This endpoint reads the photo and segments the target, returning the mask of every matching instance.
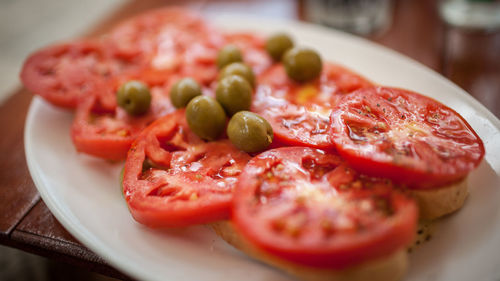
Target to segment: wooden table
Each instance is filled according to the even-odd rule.
[[[0,223],[0,243],[57,260],[81,266],[87,269],[122,279],[129,279],[124,275],[110,267],[101,259],[73,238],[55,219],[39,196],[29,174],[25,159],[23,143],[23,131],[25,118],[32,96],[27,90],[22,88],[15,92],[0,108],[0,124],[2,124],[2,136],[0,140]],[[424,64],[445,76],[466,90],[493,112],[498,118],[500,115],[500,30],[485,32],[458,30],[447,26],[439,19],[434,0],[415,1],[411,0],[395,0],[393,23],[388,31],[369,39],[391,48]],[[125,4],[89,32],[86,36],[95,36],[104,33],[119,20],[148,9],[168,4],[186,3],[181,1],[137,0]],[[275,13],[279,16],[304,20],[304,1],[292,2],[284,1],[275,1],[271,7],[277,11],[265,10],[266,14]],[[226,1],[187,1],[188,5],[201,10],[210,8],[211,5],[220,5]],[[240,13],[246,11],[249,1],[240,0],[232,3],[230,7]],[[253,1],[253,8],[269,9],[267,1]],[[297,7],[283,16],[283,7],[293,4]]]

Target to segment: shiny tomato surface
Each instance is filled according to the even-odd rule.
[[[229,218],[234,186],[240,173],[250,158],[248,154],[235,148],[227,139],[209,142],[204,142],[188,129],[183,110],[179,110],[158,120],[145,129],[134,143],[128,154],[124,171],[123,190],[130,212],[137,221],[148,226],[157,227],[167,226],[171,227],[186,226],[195,224],[206,223]]]
[[[223,45],[224,41],[222,34],[204,21],[198,14],[188,10],[174,7],[155,10],[141,14],[123,22],[113,29],[110,34],[110,41],[114,43],[112,47],[113,52],[121,56],[138,58],[146,68],[147,76],[151,78],[156,77],[162,82],[161,77],[175,73],[184,76],[189,76],[203,83],[210,83],[216,76],[215,60],[218,48]]]
[[[413,201],[404,196],[391,185],[389,181],[360,175],[348,166],[340,157],[316,149],[301,147],[287,147],[266,151],[252,158],[241,174],[235,191],[233,209],[233,221],[237,230],[253,245],[267,253],[288,261],[312,267],[342,269],[357,265],[363,262],[386,256],[403,249],[412,241],[417,221],[417,209]]]
[[[319,78],[308,83],[296,83],[287,76],[282,64],[276,64],[259,76],[258,85],[253,104],[251,108],[268,120],[273,128],[276,140],[289,145],[300,145],[326,149],[332,148],[329,131],[329,119],[332,107],[336,104],[336,100],[343,95],[360,88],[371,86],[371,82],[345,68],[334,64],[326,63]]]
[[[88,97],[79,104],[76,111],[76,115],[71,128],[71,137],[77,151],[101,158],[111,160],[124,160],[131,145],[144,128],[157,119],[175,110],[174,106],[171,103],[169,95],[170,88],[178,78],[174,77],[161,86],[151,86],[150,91],[152,97],[150,106],[148,110],[145,114],[137,116],[129,115],[125,110],[118,106],[106,111],[99,110],[95,110],[97,99],[93,96]],[[120,84],[118,81],[113,87],[109,83],[110,91],[116,92]]]
[[[137,72],[139,67],[132,58],[128,59],[112,55],[103,41],[89,40],[83,40],[49,46],[34,53],[25,61],[21,74],[21,79],[26,88],[55,105],[66,108],[76,108],[80,100],[90,95],[98,96],[98,108],[110,109],[116,105],[113,92],[108,91],[108,84],[114,77],[122,75],[129,75]]]
[[[264,47],[266,42],[265,38],[254,33],[248,32],[228,32],[224,34],[224,44],[232,44],[236,46],[241,50],[243,57],[243,61],[251,67],[256,75],[259,75],[264,72],[272,66],[273,62],[271,58]]]
[[[480,163],[485,151],[481,140],[467,122],[455,111],[432,99],[407,90],[383,87],[374,87],[360,90],[342,98],[331,115],[331,129],[332,139],[339,153],[356,169],[367,174],[385,177],[414,188],[429,188],[438,187],[462,179]]]

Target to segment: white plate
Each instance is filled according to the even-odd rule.
[[[44,201],[55,216],[76,238],[115,267],[135,278],[149,280],[290,280],[287,276],[272,268],[251,260],[228,246],[205,227],[194,227],[183,230],[154,230],[141,226],[132,219],[120,192],[118,176],[122,163],[111,163],[76,153],[69,136],[72,114],[49,105],[36,97],[30,108],[25,129],[25,148],[28,165],[33,179]],[[470,175],[470,197],[462,210],[442,221],[432,240],[410,254],[411,264],[406,280],[438,280],[442,281],[499,280],[500,271],[500,122],[479,103],[462,90],[438,74],[419,64],[392,51],[355,37],[316,26],[293,22],[274,21],[236,17],[215,18],[220,26],[237,30],[249,30],[261,32],[287,31],[301,44],[315,47],[325,59],[343,64],[381,84],[403,87],[429,95],[451,107],[464,116],[484,141],[487,153],[485,159],[478,169]]]

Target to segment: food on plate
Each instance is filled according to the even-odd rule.
[[[273,62],[268,54],[265,49],[265,37],[259,36],[258,34],[250,32],[230,32],[228,33],[224,33],[224,38],[227,44],[231,44],[237,46],[242,52],[243,60],[246,64],[250,66],[256,75],[258,75],[262,73],[272,66]]]
[[[379,259],[372,260],[349,268],[340,270],[315,268],[300,265],[282,260],[269,255],[258,250],[247,242],[239,233],[235,231],[233,225],[227,221],[222,221],[211,224],[212,229],[229,244],[256,259],[280,269],[292,276],[300,280],[309,281],[363,281],[367,280],[380,281],[395,281],[402,280],[406,273],[408,266],[408,259],[406,250],[401,250],[389,256]]]
[[[174,63],[176,54],[190,51],[189,48],[204,41],[199,38],[214,40],[221,40],[214,37],[221,34],[205,22],[201,16],[197,13],[183,8],[170,7],[166,8],[153,10],[137,15],[120,23],[112,29],[109,35],[115,53],[125,56],[138,56],[146,61],[150,61],[157,66],[167,62]],[[169,64],[168,66],[172,67],[177,65]]]
[[[252,99],[252,87],[246,79],[239,75],[231,75],[223,78],[219,80],[216,89],[216,98],[218,102],[222,105],[228,115],[231,116],[240,111],[245,110],[249,110],[251,105]]]
[[[217,73],[214,64],[217,51],[224,42],[223,34],[219,32],[209,24],[197,13],[184,9],[175,7],[159,9],[147,12],[131,18],[121,23],[112,29],[108,37],[113,52],[127,58],[132,57],[145,67],[150,84],[155,84],[156,78],[162,84],[164,77],[174,74],[180,74],[185,77],[191,77],[203,84],[211,82]]]
[[[76,115],[71,127],[71,137],[77,151],[108,160],[120,161],[125,159],[128,151],[132,143],[142,130],[155,120],[162,116],[175,110],[170,101],[168,94],[171,82],[166,82],[166,84],[161,86],[155,86],[150,88],[151,101],[148,110],[141,115],[130,115],[123,107],[116,106],[108,110],[95,110],[100,107],[96,105],[99,101],[97,96],[93,95],[87,96],[81,101],[76,110]],[[121,83],[117,83],[116,87],[112,87],[109,83],[110,91],[116,92]]]
[[[281,61],[282,58],[284,53],[289,49],[293,47],[293,40],[287,34],[283,33],[277,33],[267,38],[266,45],[266,50],[272,58],[273,60],[277,62]]]
[[[227,140],[205,142],[196,136],[189,128],[186,123],[184,110],[179,110],[156,121],[141,133],[130,149],[125,166],[123,184],[123,192],[130,211],[133,216],[138,222],[153,227],[176,227],[210,222],[223,219],[228,219],[232,197],[232,192],[238,176],[250,157],[245,153],[236,148]]]
[[[212,96],[210,88],[216,80],[218,72],[216,61],[218,51],[225,45],[232,44],[240,50],[243,57],[256,73],[261,73],[271,65],[271,60],[267,55],[263,47],[265,40],[253,33],[227,33],[221,32],[209,25],[196,13],[180,8],[165,8],[145,13],[125,21],[111,30],[109,34],[98,39],[81,40],[52,46],[36,52],[27,59],[21,73],[21,79],[28,89],[55,105],[77,110],[76,118],[72,127],[72,137],[77,151],[110,160],[120,160],[125,158],[127,149],[138,134],[145,126],[164,114],[172,111],[172,106],[164,97],[168,97],[173,80],[189,77],[197,81],[205,94]],[[137,80],[147,85],[152,92],[151,110],[140,116],[123,116],[123,110],[117,106],[117,92],[121,84],[131,80]],[[159,93],[165,96],[159,98]]]
[[[171,87],[170,94],[170,98],[173,105],[177,108],[181,108],[186,107],[190,100],[197,96],[201,95],[202,91],[200,85],[194,79],[187,77],[189,78],[184,78],[178,81]]]
[[[226,123],[226,115],[224,110],[217,100],[208,96],[198,96],[191,100],[186,107],[186,118],[190,129],[198,136],[202,139],[212,141],[218,138],[224,131]]]
[[[35,52],[26,60],[21,73],[21,80],[28,89],[55,105],[71,109],[76,108],[82,96],[95,95],[100,96],[95,105],[110,111],[116,106],[115,92],[102,90],[107,84],[118,76],[133,76],[150,85],[163,84],[168,77],[175,73],[197,78],[201,81],[209,83],[216,77],[215,58],[218,49],[226,41],[221,33],[213,29],[196,13],[181,8],[167,8],[153,11],[134,17],[113,28],[109,35],[99,39],[83,40],[55,45]],[[142,77],[136,77],[139,72]]]
[[[357,89],[372,86],[371,82],[357,74],[341,66],[330,63],[325,63],[319,78],[307,83],[298,83],[289,78],[282,64],[276,64],[258,77],[258,84],[252,106],[252,110],[265,118],[273,128],[276,141],[285,145],[296,145],[309,146],[324,149],[331,149],[333,145],[330,140],[329,124],[330,113],[338,98]]]
[[[217,65],[219,69],[221,69],[227,65],[236,62],[242,62],[243,60],[242,54],[239,48],[232,44],[228,44],[230,45],[226,45],[220,50],[219,51],[217,55]]]
[[[141,115],[147,112],[150,106],[151,102],[151,94],[148,86],[141,82],[132,80],[125,83],[118,89],[117,94],[117,104],[127,112],[128,114],[136,116]]]
[[[273,131],[271,125],[262,117],[254,113],[247,111],[241,111],[233,115],[228,124],[227,129],[227,136],[235,146],[239,149],[250,153],[263,151],[265,149],[270,146],[273,140]]]
[[[317,51],[295,46],[290,36],[280,32],[265,39],[256,34],[225,32],[216,29],[195,13],[179,8],[165,8],[139,15],[120,24],[103,38],[59,44],[38,51],[28,58],[21,73],[21,79],[28,89],[55,105],[77,110],[70,134],[78,151],[109,160],[127,160],[121,176],[123,193],[132,216],[140,223],[153,227],[181,227],[209,222],[218,234],[237,248],[305,280],[401,280],[407,265],[406,248],[411,244],[416,228],[417,219],[434,219],[453,212],[463,205],[468,193],[466,179],[469,173],[479,165],[485,153],[483,143],[469,125],[458,113],[432,99],[407,90],[378,86],[343,66],[323,61]]]
[[[99,98],[96,105],[100,109],[108,109],[116,107],[115,92],[105,90],[114,76],[135,74],[141,66],[135,64],[133,58],[125,58],[117,56],[108,49],[106,43],[96,40],[80,40],[77,41],[53,45],[34,52],[24,63],[20,76],[23,83],[28,90],[42,97],[53,105],[65,108],[74,109],[82,98],[91,95],[95,95]]]
[[[407,185],[416,195],[419,200],[428,201],[435,195],[441,200],[449,203],[447,208],[440,207],[442,214],[423,209],[424,214],[441,215],[454,211],[462,205],[467,193],[462,182],[470,172],[478,166],[484,155],[484,147],[481,140],[466,121],[455,111],[432,99],[407,90],[384,87],[374,87],[359,90],[340,99],[331,116],[331,128],[332,140],[341,156],[355,169],[364,173],[388,178],[397,183]],[[423,203],[421,207],[429,205]]]
[[[284,54],[282,59],[287,75],[293,80],[299,82],[306,82],[317,78],[320,74],[323,66],[322,61],[318,53],[312,49],[300,47],[295,47],[290,49]]]
[[[219,81],[224,78],[231,75],[237,75],[242,77],[249,82],[253,89],[255,86],[255,75],[252,69],[247,65],[243,63],[239,62],[235,62],[225,66],[220,72],[218,78]]]
[[[408,189],[409,192],[419,206],[419,218],[423,220],[434,220],[459,210],[464,204],[468,196],[468,186],[467,179],[465,178],[459,181],[436,188],[424,189]]]
[[[301,147],[287,147],[267,151],[252,158],[242,171],[236,187],[233,204],[232,222],[235,232],[222,225],[215,225],[219,233],[230,242],[236,243],[251,254],[285,270],[299,275],[306,280],[316,280],[301,273],[312,272],[317,275],[344,276],[346,281],[351,276],[356,276],[362,280],[399,280],[404,272],[406,263],[406,247],[413,241],[417,220],[417,207],[413,201],[392,187],[390,181],[361,175],[346,165],[340,157],[316,149]]]

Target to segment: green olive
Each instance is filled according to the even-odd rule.
[[[243,110],[249,110],[251,105],[252,97],[252,88],[249,82],[240,76],[236,75],[230,75],[220,80],[217,85],[216,90],[216,98],[218,102],[222,105],[228,115],[231,116],[236,113]]]
[[[201,138],[205,140],[215,140],[221,135],[224,130],[226,122],[226,115],[221,105],[213,98],[206,96],[197,96],[189,102],[186,108],[186,118],[189,126],[192,131]]]
[[[143,83],[139,81],[130,81],[123,84],[119,89],[117,93],[117,101],[118,105],[124,109],[128,114],[133,115],[141,115],[147,112],[150,106],[151,100],[151,96],[149,88]]]
[[[231,118],[227,127],[227,134],[232,143],[239,149],[248,152],[258,152],[267,148],[273,142],[273,130],[270,124],[262,117],[254,113],[247,111],[240,111]]]
[[[202,94],[200,85],[192,78],[184,78],[175,83],[172,87],[170,91],[170,98],[173,105],[177,108],[181,108],[186,106],[191,99]]]
[[[289,50],[284,54],[283,59],[283,63],[288,76],[292,79],[298,82],[305,82],[314,79],[320,75],[322,68],[322,62],[320,57],[317,52],[313,50],[299,47],[296,47]]]
[[[226,45],[220,50],[219,51],[217,56],[217,60],[216,62],[219,69],[221,69],[225,66],[231,63],[235,62],[239,62],[243,61],[241,51],[234,45]]]
[[[282,33],[278,33],[273,35],[267,39],[266,44],[266,49],[269,54],[273,59],[275,61],[281,61],[281,57],[282,58],[284,53],[289,49],[293,47],[293,42],[291,38],[286,34]]]
[[[253,70],[247,65],[243,63],[239,62],[235,62],[227,65],[220,71],[219,76],[219,80],[231,75],[237,75],[242,77],[248,81],[251,85],[253,88],[255,85],[255,76]]]

